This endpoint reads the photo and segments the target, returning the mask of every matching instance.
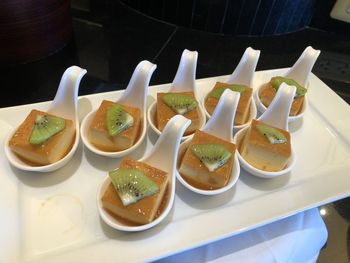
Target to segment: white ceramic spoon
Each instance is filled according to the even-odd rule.
[[[259,120],[269,125],[288,131],[288,119],[289,113],[295,94],[296,90],[296,86],[289,86],[283,82],[277,92],[275,97],[268,108],[258,119]],[[243,169],[252,174],[259,177],[267,178],[271,178],[285,174],[291,171],[295,164],[296,158],[291,137],[291,144],[292,150],[291,157],[287,165],[283,170],[275,172],[270,172],[261,170],[254,167],[247,162],[240,154],[239,150],[240,145],[249,127],[246,127],[235,134],[234,138],[234,142],[238,148],[237,154],[241,165]]]
[[[139,108],[141,112],[141,123],[140,128],[139,137],[135,143],[129,148],[124,150],[112,152],[106,151],[101,150],[91,143],[88,136],[89,130],[90,125],[96,113],[96,110],[89,113],[83,120],[81,126],[81,134],[82,140],[84,144],[88,149],[96,154],[107,157],[115,158],[119,158],[129,154],[140,146],[145,137],[147,128],[146,108],[146,104],[149,84],[151,77],[157,66],[153,64],[148,61],[141,61],[135,69],[127,87],[122,96],[117,102],[123,105]]]
[[[259,58],[260,54],[260,50],[255,50],[250,47],[248,47],[245,51],[239,63],[232,74],[230,76],[225,83],[232,84],[238,84],[245,85],[252,88],[253,80],[255,71]],[[249,113],[249,117],[246,123],[241,125],[234,125],[233,127],[238,130],[243,128],[249,125],[252,119],[256,118],[257,112],[256,104],[253,95],[250,105]],[[205,107],[205,102],[208,96],[208,94],[202,99],[202,106],[205,111],[208,120],[211,116],[207,111]]]
[[[309,46],[303,51],[302,54],[292,67],[282,76],[284,77],[293,79],[305,88],[309,89],[308,78],[317,59],[320,53],[320,50],[316,50]],[[308,93],[306,93],[304,99],[303,103],[302,108],[299,113],[295,116],[289,116],[287,121],[291,122],[300,119],[308,108]],[[266,107],[261,101],[259,95],[260,90],[265,86],[261,85],[255,92],[255,95],[254,95],[258,110],[262,113],[266,111]]]
[[[179,66],[178,67],[176,75],[171,85],[169,92],[193,92],[196,99],[199,102],[197,93],[196,88],[196,83],[195,78],[197,62],[198,55],[198,51],[190,51],[185,49],[182,54]],[[150,105],[147,116],[149,124],[153,131],[159,135],[162,133],[157,127],[156,122],[156,106],[157,102],[156,101]],[[205,124],[206,120],[204,109],[200,103],[198,103],[199,115],[199,121],[200,123],[198,128],[202,128]],[[190,134],[181,138],[184,140],[190,137]]]
[[[170,181],[168,186],[169,196],[164,210],[160,216],[150,223],[138,226],[133,226],[127,225],[123,222],[119,221],[108,213],[104,208],[101,200],[107,188],[111,182],[109,175],[105,178],[100,187],[97,194],[97,202],[98,210],[102,219],[110,226],[115,229],[131,232],[146,230],[160,223],[168,214],[173,206],[175,196],[176,174],[176,168],[177,156],[180,142],[183,134],[192,121],[180,115],[176,115],[168,122],[153,148],[146,156],[139,160],[140,161],[162,170],[168,173],[170,177]]]
[[[77,102],[79,86],[81,79],[88,71],[77,66],[72,66],[66,69],[62,77],[57,91],[55,97],[47,111],[49,113],[67,119],[72,120],[75,126],[75,139],[69,152],[61,159],[53,164],[38,166],[32,166],[28,164],[21,159],[13,152],[11,150],[8,143],[5,143],[5,153],[10,163],[16,168],[27,171],[44,172],[50,172],[58,169],[65,165],[73,156],[78,146],[80,137],[79,132],[79,123],[77,111]],[[8,135],[7,141],[9,141],[17,129],[17,128]]]
[[[240,93],[236,92],[226,89],[222,95],[214,111],[212,116],[203,128],[202,131],[212,135],[220,138],[226,141],[233,143],[233,137],[232,128],[235,114],[240,97]],[[177,167],[177,172],[176,174],[178,179],[184,186],[190,190],[199,194],[206,195],[216,195],[225,192],[234,186],[238,179],[240,172],[240,168],[236,150],[234,157],[233,167],[230,178],[226,186],[218,189],[212,190],[204,190],[191,185],[183,178],[179,172],[181,158],[178,158]],[[181,143],[179,151],[179,156],[183,156],[188,147],[193,137],[192,135],[190,138],[185,141]]]

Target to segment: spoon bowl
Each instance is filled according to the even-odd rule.
[[[72,66],[65,71],[61,79],[56,95],[47,112],[66,119],[72,120],[75,126],[75,139],[68,153],[62,158],[56,162],[51,164],[34,166],[27,163],[14,153],[10,148],[8,143],[16,131],[16,129],[9,133],[4,148],[6,157],[13,166],[21,170],[39,172],[49,172],[54,171],[66,165],[73,156],[79,144],[79,140],[80,136],[79,131],[79,122],[77,112],[77,102],[79,85],[82,78],[87,72],[86,70],[76,66]]]
[[[146,156],[139,160],[150,165],[168,173],[170,177],[170,179],[167,191],[169,196],[166,201],[165,207],[160,216],[155,219],[151,222],[147,224],[135,226],[129,225],[122,221],[112,216],[103,208],[102,197],[106,189],[111,182],[109,176],[106,177],[99,188],[97,195],[97,204],[99,213],[104,222],[113,228],[121,231],[132,232],[143,231],[155,226],[164,220],[171,210],[175,199],[176,174],[176,170],[175,166],[177,159],[180,141],[183,134],[191,122],[191,121],[180,115],[175,115],[167,124],[163,132],[150,152]]]
[[[263,122],[274,127],[282,129],[288,131],[288,117],[293,100],[296,90],[296,86],[289,86],[284,83],[282,83],[269,107],[258,119]],[[246,127],[235,134],[233,141],[236,145],[238,150],[237,153],[239,161],[243,169],[249,173],[258,177],[267,178],[272,178],[283,175],[290,172],[295,165],[296,161],[296,155],[293,148],[292,137],[291,140],[291,155],[290,159],[287,164],[282,170],[274,172],[267,171],[259,169],[255,167],[250,164],[244,159],[240,153],[241,144],[249,128],[250,127]]]
[[[227,88],[222,95],[217,106],[214,111],[212,116],[203,128],[202,130],[207,133],[211,135],[215,136],[229,142],[233,142],[233,135],[232,128],[233,122],[237,107],[240,97],[240,93],[232,91]],[[185,141],[181,143],[178,155],[177,168],[176,175],[181,184],[188,189],[196,193],[204,195],[215,195],[223,193],[227,191],[233,187],[237,181],[239,177],[240,172],[240,168],[236,149],[234,156],[233,167],[228,183],[224,187],[216,189],[208,190],[199,188],[192,185],[185,180],[182,176],[179,171],[182,159],[192,140],[193,135]]]
[[[176,75],[171,85],[169,92],[179,93],[182,92],[193,92],[195,97],[198,102],[200,102],[199,97],[197,94],[195,78],[197,62],[198,55],[198,51],[190,51],[185,49],[182,54],[180,62],[177,71]],[[156,134],[161,135],[162,131],[159,130],[157,126],[156,115],[156,110],[157,102],[155,101],[149,106],[147,114],[147,118],[151,128]],[[201,103],[198,103],[199,125],[198,129],[202,128],[205,125],[206,119],[204,108],[202,107]],[[183,136],[182,140],[188,139],[192,134],[187,134],[189,135]]]
[[[90,125],[93,120],[97,110],[95,110],[86,115],[81,124],[81,134],[82,140],[85,146],[92,152],[98,155],[113,158],[119,158],[127,155],[136,150],[142,143],[146,135],[147,128],[146,107],[146,103],[149,83],[152,75],[155,70],[157,66],[147,61],[141,61],[135,69],[127,88],[124,92],[122,96],[117,102],[121,104],[141,109],[141,122],[140,129],[138,137],[136,141],[131,147],[124,150],[118,151],[105,151],[100,149],[90,142],[89,137],[89,129]]]

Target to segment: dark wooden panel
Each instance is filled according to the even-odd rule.
[[[72,26],[70,12],[70,0],[29,0],[25,1],[9,0],[2,0],[0,3],[0,64],[15,64],[39,59],[52,53],[63,47],[71,39],[72,33]]]

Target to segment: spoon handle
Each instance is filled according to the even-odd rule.
[[[195,87],[196,68],[197,64],[198,52],[196,51],[190,51],[186,49],[185,49],[182,54],[180,62],[178,67],[177,72],[171,86],[171,92],[196,92]]]
[[[48,111],[53,114],[69,119],[70,119],[76,123],[78,119],[77,114],[77,104],[79,85],[82,78],[87,72],[86,70],[81,68],[77,66],[72,66],[66,69],[62,77],[57,91],[54,99]]]
[[[250,47],[248,47],[245,51],[239,63],[234,71],[229,78],[227,82],[231,84],[238,84],[245,85],[249,87],[251,87],[255,71],[259,58],[260,54],[260,50],[255,50]]]
[[[314,49],[310,46],[308,46],[299,58],[286,74],[285,77],[291,78],[295,80],[301,85],[305,87],[306,86],[308,77],[320,53],[320,50],[316,50]]]
[[[273,100],[267,109],[258,119],[270,125],[278,128],[283,129],[288,131],[288,119],[290,110],[296,91],[296,86],[290,86],[284,83],[282,83],[279,88]]]
[[[211,117],[206,124],[203,129],[203,131],[220,138],[227,141],[232,142],[233,140],[233,127],[234,119],[237,107],[239,102],[240,96],[240,92],[235,92],[227,88],[222,95]]]
[[[177,155],[182,136],[185,131],[188,127],[190,125],[191,121],[181,115],[177,115],[172,117],[165,127],[161,135],[158,139],[155,145],[146,157],[142,158],[142,162],[143,161],[162,170],[172,174],[175,171],[177,159]]]
[[[122,96],[118,101],[119,103],[130,106],[134,107],[139,108],[144,112],[146,111],[146,103],[148,92],[149,83],[153,73],[158,66],[148,61],[144,60],[139,63],[135,69],[127,87]]]

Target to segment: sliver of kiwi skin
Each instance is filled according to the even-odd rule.
[[[127,206],[136,202],[146,197],[150,196],[159,192],[159,188],[157,184],[146,176],[143,172],[137,169],[132,169],[120,168],[109,172],[110,177],[113,185],[118,195],[124,206]]]
[[[198,103],[193,97],[187,95],[172,93],[166,93],[162,98],[163,102],[168,106],[175,112],[182,115],[188,112],[193,110],[197,107]]]
[[[65,128],[65,120],[62,118],[56,116],[46,115],[37,115],[31,135],[29,140],[30,144],[36,145],[41,144],[48,140],[53,136],[61,131]]]
[[[113,105],[107,110],[106,117],[106,123],[108,132],[110,136],[114,136],[117,135],[127,129],[131,127],[134,123],[134,119],[131,114],[130,114],[120,106],[118,105]]]
[[[190,146],[190,148],[193,154],[207,167],[210,172],[212,172],[224,165],[229,160],[232,155],[231,152],[226,149],[223,145],[219,144],[194,144]]]

